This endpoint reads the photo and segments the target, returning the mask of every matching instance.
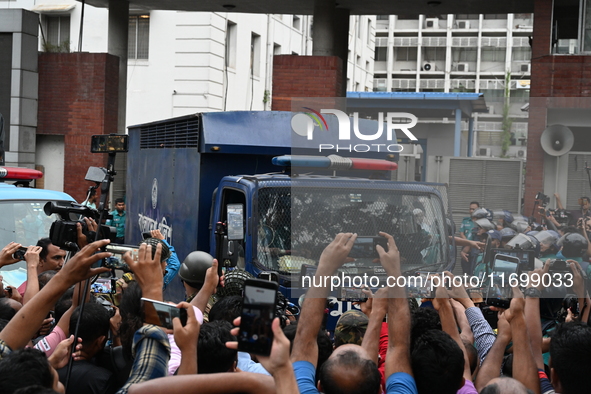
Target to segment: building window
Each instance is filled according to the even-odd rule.
[[[251,38],[251,72],[253,76],[260,76],[260,37],[258,34],[252,33]]]
[[[281,55],[281,45],[274,43],[273,52],[274,55]]]
[[[70,52],[70,15],[64,15],[62,16],[45,16],[46,26],[46,34],[44,46],[45,51],[50,52]]]
[[[387,47],[376,47],[375,49],[375,53],[374,60],[377,61],[386,61],[387,59]]]
[[[148,59],[149,53],[149,15],[131,15],[129,19],[128,48],[128,60]]]
[[[389,20],[389,15],[377,15],[377,20]]]
[[[454,59],[454,61],[463,62],[476,62],[477,60],[477,52],[476,48],[452,48],[452,52]]]
[[[371,32],[372,27],[371,20],[368,20],[367,29],[367,31],[366,42],[368,46],[370,44]]]
[[[292,21],[292,27],[297,30],[301,30],[301,19],[297,16],[294,15]]]
[[[504,62],[506,57],[506,48],[500,47],[502,48],[492,48],[486,47],[488,48],[482,48],[481,59],[485,62]]]
[[[361,66],[361,57],[362,56],[358,55],[356,57],[356,62],[357,66]]]
[[[427,47],[423,48],[423,60],[428,61],[445,61],[446,53],[446,48],[440,47]]]
[[[229,20],[227,24],[226,35],[226,40],[225,44],[226,50],[226,60],[225,58],[226,67],[235,68],[236,66],[237,37],[237,25]]]
[[[456,17],[457,20],[478,20],[479,18],[479,14],[457,14]]]
[[[417,48],[415,47],[396,47],[395,50],[395,57],[396,61],[417,61]]]
[[[522,47],[518,48],[513,48],[512,53],[512,61],[530,61],[531,59],[531,48],[525,47]]]

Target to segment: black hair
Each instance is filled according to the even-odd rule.
[[[35,386],[30,386],[23,388],[21,388],[15,391],[14,394],[58,394],[56,391],[51,388],[44,387],[39,385],[33,385]]]
[[[24,348],[12,352],[0,360],[0,394],[13,394],[17,389],[34,385],[37,385],[49,388],[53,388],[54,376],[47,358],[43,352],[33,348]]]
[[[440,330],[429,330],[416,339],[411,354],[412,369],[414,374],[419,394],[455,394],[461,387],[463,380],[464,364],[465,364],[463,352],[459,345],[446,333]]]
[[[331,355],[333,351],[333,345],[330,339],[325,330],[321,329],[318,334],[317,337],[318,353],[316,381],[318,381],[319,376],[319,372],[322,366]],[[283,328],[284,335],[290,340],[290,353],[293,346],[293,343],[296,335],[297,327],[297,322],[292,322]]]
[[[0,298],[0,319],[11,320],[16,314],[16,312],[9,303],[9,298]]]
[[[474,204],[478,206],[479,208],[480,206],[479,202],[475,201],[471,201],[469,205],[473,205]]]
[[[70,287],[59,299],[56,303],[54,307],[54,318],[57,323],[61,318],[71,306],[72,304],[74,289],[74,287]]]
[[[325,394],[332,394],[379,393],[381,381],[381,376],[376,365],[372,360],[361,358],[358,353],[352,350],[347,350],[327,360],[322,366],[319,371],[319,379]],[[340,376],[334,370],[340,367],[342,372],[358,376],[356,383],[353,387],[344,385]]]
[[[53,270],[47,270],[49,271],[45,271],[38,275],[39,289],[40,291],[57,273],[57,271]],[[46,251],[44,259],[48,255]]]
[[[591,327],[581,322],[571,322],[558,325],[552,336],[550,347],[550,351],[552,367],[555,371],[561,383],[563,389],[562,393],[566,394],[581,393],[588,392],[588,382],[586,375],[591,368]]]
[[[39,260],[43,260],[47,257],[48,253],[48,247],[52,244],[51,239],[46,237],[47,238],[43,238],[39,239],[36,245],[42,248],[41,252],[39,254]]]
[[[411,312],[411,350],[414,343],[418,338],[426,332],[433,329],[438,330],[442,330],[441,321],[439,315],[434,309],[430,308],[418,308]]]
[[[9,322],[9,320],[4,319],[0,318],[0,331],[2,331],[6,326]]]
[[[237,360],[237,350],[226,348],[226,342],[231,341],[236,341],[236,337],[231,334],[232,325],[228,322],[224,320],[210,322],[202,325],[200,330],[197,349],[198,355],[197,359],[198,363],[198,373],[200,374],[228,372]]]
[[[234,320],[241,315],[243,300],[242,296],[225,296],[218,300],[211,308],[208,315],[209,322],[221,320],[224,320],[232,324]]]
[[[123,203],[126,201],[122,198],[118,198],[115,200],[115,204],[122,203]]]
[[[78,337],[82,339],[82,344],[87,345],[101,336],[107,336],[110,326],[110,315],[106,308],[99,304],[93,303],[86,303],[83,312],[78,331]],[[77,322],[80,315],[81,307],[79,305],[74,311],[70,319],[69,332],[74,334]]]
[[[132,350],[133,338],[137,330],[143,326],[145,316],[141,299],[142,297],[142,290],[136,281],[130,281],[127,287],[123,291],[121,301],[119,306],[120,314],[122,318],[119,330],[119,335],[123,349],[123,353],[127,360],[132,360]]]

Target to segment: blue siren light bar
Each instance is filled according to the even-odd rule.
[[[351,169],[383,171],[392,171],[397,169],[397,163],[385,160],[356,158],[347,158],[336,155],[331,155],[327,157],[310,156],[302,155],[284,155],[275,157],[271,160],[274,165],[286,167],[300,167],[317,168],[333,170],[346,170]]]

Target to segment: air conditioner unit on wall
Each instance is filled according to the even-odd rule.
[[[426,18],[425,21],[425,28],[428,29],[438,29],[439,27],[439,22],[438,18]]]
[[[491,155],[491,148],[480,148],[479,151],[479,156],[488,157],[492,156]]]
[[[423,70],[426,71],[431,71],[433,69],[433,65],[429,63],[425,63],[423,66]]]
[[[470,22],[468,21],[457,21],[457,25],[458,29],[470,29]]]
[[[531,64],[529,63],[524,63],[520,65],[520,72],[525,73],[530,73],[531,69]]]
[[[469,64],[467,63],[458,63],[457,66],[457,71],[460,72],[468,72],[469,70]]]
[[[523,158],[524,156],[525,158],[525,151],[523,150],[518,150],[517,153],[517,157]]]

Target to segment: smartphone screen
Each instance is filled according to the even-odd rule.
[[[409,297],[414,298],[435,298],[435,289],[432,283],[432,277],[438,273],[422,272],[416,272],[413,277],[409,277],[407,284],[408,284],[407,290]]]
[[[91,292],[97,294],[111,294],[112,292],[112,281],[109,277],[109,279],[100,278],[96,280],[96,282],[91,285]]]
[[[176,317],[180,319],[183,326],[187,323],[187,313],[186,309],[178,308],[174,305],[158,301],[145,298],[140,299],[144,301],[145,323],[155,325],[169,329],[173,328],[172,320]]]
[[[376,245],[381,245],[387,252],[387,242],[386,238],[379,236],[359,236],[356,240],[349,254],[349,257],[356,258],[369,258],[374,259],[379,257],[378,253],[376,249]]]
[[[352,287],[342,287],[338,289],[337,295],[338,293],[337,299],[338,301],[355,302],[363,302],[367,301],[367,295],[361,291],[363,289]]]
[[[238,337],[238,350],[245,352],[262,355],[269,355],[270,353],[273,340],[273,334],[271,325],[275,315],[278,285],[274,282],[255,279],[249,279],[245,282],[243,303],[240,330]]]
[[[511,256],[497,254],[495,257],[492,274],[489,276],[490,280],[487,295],[486,303],[489,305],[505,308],[509,308],[512,295],[512,290],[509,281],[512,274],[517,274],[520,261],[519,258]]]

